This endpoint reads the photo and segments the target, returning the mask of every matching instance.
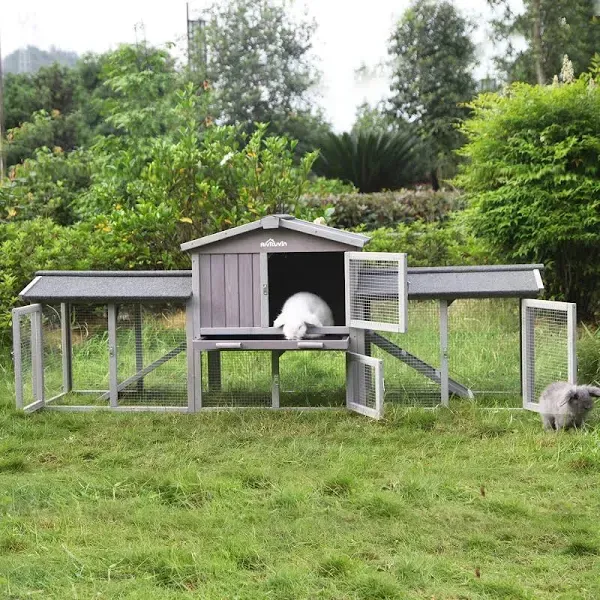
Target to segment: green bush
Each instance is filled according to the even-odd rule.
[[[600,60],[593,80],[588,74],[571,83],[537,86],[515,83],[504,93],[480,95],[472,104],[473,116],[462,127],[469,141],[460,153],[468,159],[455,183],[466,191],[470,207],[468,214],[475,233],[486,241],[507,261],[544,263],[548,296],[577,302],[580,318],[591,319],[600,299],[600,78]]]
[[[359,130],[354,133],[344,133],[340,135],[328,133],[321,142],[319,156],[313,168],[317,174],[351,183],[363,193],[371,193],[389,189],[395,190],[424,180],[428,165],[423,160],[424,153],[422,141],[411,131],[373,131]]]
[[[372,252],[406,252],[409,267],[420,266],[475,265],[496,263],[495,258],[481,241],[474,237],[459,214],[444,222],[431,222],[417,221],[410,224],[401,223],[392,228],[380,228],[373,231],[365,231],[364,227],[355,228],[355,231],[364,232],[372,238],[365,250]]]
[[[334,227],[347,229],[362,226],[367,230],[371,230],[381,227],[394,227],[398,222],[409,223],[420,220],[429,222],[443,220],[453,211],[462,208],[463,204],[461,197],[457,192],[445,191],[435,192],[429,189],[424,189],[391,191],[369,194],[346,194],[321,196],[313,195],[304,196],[303,203],[308,207],[323,209],[327,207],[334,207],[334,212],[328,219],[328,224]]]
[[[593,329],[583,325],[577,343],[578,367],[578,381],[582,383],[600,385],[600,328]]]

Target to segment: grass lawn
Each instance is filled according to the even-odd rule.
[[[107,598],[172,599],[275,598],[374,599],[600,598],[600,427],[596,419],[582,432],[544,434],[536,415],[524,412],[479,410],[465,402],[455,402],[449,410],[387,409],[386,420],[378,423],[343,411],[296,412],[238,411],[194,415],[41,413],[25,416],[12,411],[4,374],[0,379],[0,598]]]
[[[228,411],[191,415],[39,412],[28,416],[15,412],[9,351],[0,349],[0,600],[9,599],[287,599],[596,599],[600,598],[600,417],[596,414],[582,432],[544,433],[537,415],[521,411],[479,409],[469,401],[452,400],[450,409],[425,410],[387,403],[385,421],[375,422],[343,410],[310,412]],[[475,318],[458,303],[450,315],[465,322],[451,329],[451,372],[475,390],[503,392],[492,399],[477,395],[477,405],[518,406],[519,342],[515,309],[487,311],[488,319]],[[311,353],[286,353],[282,358],[282,402],[336,401],[338,387],[343,401],[343,364],[336,352],[310,359]],[[270,401],[270,356],[239,359],[224,356],[224,391],[246,395],[248,401]],[[107,387],[106,336],[87,327],[74,346],[75,385]],[[437,325],[426,305],[419,305],[402,346],[435,365]],[[407,366],[388,360],[386,367],[387,400],[410,401],[410,387],[424,385]],[[177,327],[144,336],[144,359],[154,361],[182,341]],[[185,356],[181,354],[145,380],[147,386],[168,384],[178,391],[185,380]],[[60,390],[62,372],[57,335],[47,335],[46,382],[48,396]],[[132,330],[123,327],[119,371],[128,376],[135,371]],[[588,380],[597,379],[597,334],[588,334],[582,362]]]

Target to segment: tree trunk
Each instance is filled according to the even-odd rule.
[[[432,189],[437,192],[440,188],[439,179],[438,180],[437,168],[436,170],[435,168],[431,170],[430,174]]]
[[[542,0],[532,0],[533,16],[533,40],[532,38],[533,52],[537,81],[538,85],[545,85],[545,80],[544,71],[542,61],[542,33],[541,10],[541,4]]]

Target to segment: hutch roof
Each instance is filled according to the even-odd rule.
[[[62,301],[85,302],[108,300],[171,301],[183,301],[190,297],[192,292],[191,271],[38,271],[34,279],[20,294],[21,298],[31,301]],[[499,297],[537,297],[543,288],[540,272],[544,266],[539,264],[516,265],[464,266],[438,267],[408,267],[407,272],[409,298],[417,299]],[[395,277],[392,271],[385,271],[373,277]],[[366,286],[373,285],[366,277],[363,281]]]
[[[267,216],[257,221],[236,227],[181,244],[181,250],[186,251],[200,249],[241,236],[245,237],[252,232],[267,233],[269,237],[276,234],[277,230],[287,233],[294,232],[312,238],[333,242],[345,246],[361,249],[369,242],[370,238],[365,235],[346,231],[298,219],[290,215],[280,214]],[[262,248],[266,250],[270,249],[268,242],[276,245],[278,241],[269,239],[263,242]]]

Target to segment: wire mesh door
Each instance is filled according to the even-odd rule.
[[[523,407],[530,410],[539,411],[538,399],[544,388],[555,381],[566,381],[575,384],[577,379],[576,356],[576,305],[572,303],[524,299],[522,303],[522,361]]]
[[[348,409],[361,414],[376,419],[383,418],[383,399],[384,395],[383,362],[378,359],[354,353],[347,352],[347,377],[346,386],[347,400],[346,404]]]
[[[407,301],[406,254],[400,253],[348,252],[345,255],[346,307],[346,321],[348,326],[363,329],[388,331],[400,333],[407,332]]]
[[[39,303],[29,306],[13,309],[12,313],[13,319],[13,355],[14,363],[16,408],[31,412],[44,406],[44,379],[43,356],[42,321],[42,307]]]

